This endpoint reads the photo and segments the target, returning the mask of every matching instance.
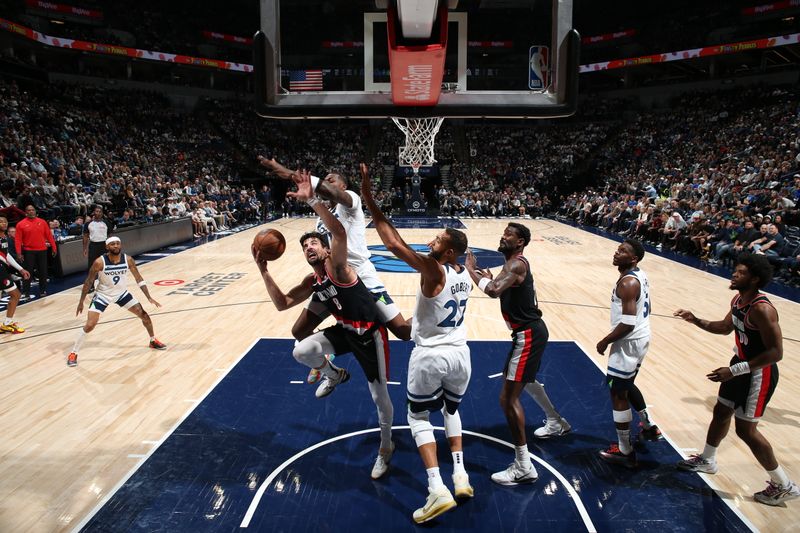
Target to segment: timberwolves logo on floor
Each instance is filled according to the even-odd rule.
[[[395,256],[383,245],[374,245],[368,247],[371,255],[370,259],[378,272],[408,273],[417,272]],[[479,248],[471,248],[481,268],[492,268],[503,265],[505,260],[504,256],[497,251]],[[409,246],[416,251],[425,254],[429,252],[427,245],[421,244],[410,244]],[[459,263],[463,264],[464,258],[459,259]]]

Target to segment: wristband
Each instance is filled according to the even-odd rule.
[[[310,175],[310,179],[312,190],[316,191],[321,181],[318,177],[312,175],[311,177]]]
[[[306,200],[306,202],[308,205],[308,206],[313,208],[313,206],[317,204],[319,201],[319,199],[315,196],[311,196],[310,198]]]
[[[478,286],[481,291],[486,292],[486,288],[492,280],[488,277],[484,277],[479,281]]]
[[[147,285],[147,282],[144,280],[138,283],[139,288],[140,287],[143,287]]]
[[[733,376],[737,376],[745,374],[750,373],[749,362],[745,361],[734,364],[730,366],[730,370]]]
[[[636,324],[636,315],[630,315],[622,314],[621,317],[620,322],[623,324],[635,326]]]

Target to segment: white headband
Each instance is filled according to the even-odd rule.
[[[120,242],[121,244],[121,240],[119,237],[113,236],[108,238],[107,238],[105,242],[106,245],[110,244],[114,242]]]

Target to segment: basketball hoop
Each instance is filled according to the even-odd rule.
[[[400,118],[392,117],[393,121],[405,136],[405,145],[400,147],[398,160],[400,165],[411,166],[416,175],[421,166],[430,166],[437,161],[434,156],[434,146],[435,138],[445,117],[421,118]]]

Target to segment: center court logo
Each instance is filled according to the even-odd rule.
[[[416,271],[399,259],[383,245],[375,245],[367,247],[371,254],[370,260],[374,265],[378,272],[403,273],[415,273]],[[470,248],[476,257],[478,264],[481,268],[492,268],[503,265],[505,261],[504,256],[497,251],[479,248]],[[429,252],[428,246],[423,244],[410,244],[409,246],[416,251],[425,254]],[[462,257],[459,261],[462,265],[464,261]]]

